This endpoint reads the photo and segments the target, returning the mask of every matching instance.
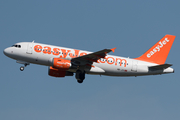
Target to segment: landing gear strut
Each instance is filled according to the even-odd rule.
[[[85,71],[78,70],[77,69],[76,74],[75,78],[76,77],[78,83],[82,83],[85,78]]]
[[[29,63],[25,63],[23,67],[22,65],[20,68],[20,71],[23,71],[28,64],[29,66]]]

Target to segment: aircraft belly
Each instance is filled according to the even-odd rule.
[[[128,75],[130,71],[130,67],[126,66],[125,68],[124,66],[110,65],[105,63],[103,64],[96,64],[96,66],[97,66],[105,71],[106,72],[102,74],[104,75],[117,76]]]
[[[39,54],[27,54],[22,58],[20,59],[22,60],[30,63],[44,65],[49,66],[50,65],[48,60],[50,60],[48,59],[52,57],[51,56]]]
[[[158,74],[162,73],[160,71],[156,72],[150,73],[147,66],[145,65],[139,65],[135,68],[137,68],[136,70],[132,70],[132,65],[130,64],[125,67],[124,66],[114,65],[110,65],[105,63],[103,64],[94,64],[105,71],[106,72],[101,74],[103,75],[114,76],[136,76],[149,75]]]

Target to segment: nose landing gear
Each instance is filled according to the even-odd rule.
[[[24,66],[21,66],[20,69],[22,72],[24,70]]]
[[[29,63],[25,63],[24,66],[22,66],[21,65],[20,70],[23,71],[27,65],[29,65]]]
[[[22,66],[21,65],[20,70],[23,71],[27,65],[30,65],[30,63],[24,63],[24,66]]]
[[[18,63],[23,64],[25,65],[20,67],[20,71],[23,71],[27,65],[29,65],[31,64],[23,61],[15,61]]]

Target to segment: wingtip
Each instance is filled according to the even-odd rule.
[[[111,51],[114,52],[116,48],[117,47],[113,48],[112,47]]]

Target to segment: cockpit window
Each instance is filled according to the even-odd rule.
[[[21,47],[21,45],[12,45],[12,47],[22,48]]]

